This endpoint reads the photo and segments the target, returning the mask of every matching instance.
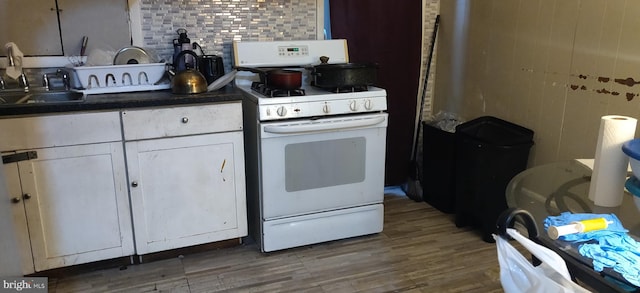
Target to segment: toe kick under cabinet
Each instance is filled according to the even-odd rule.
[[[247,232],[243,137],[242,130],[242,110],[240,102],[210,105],[122,111],[122,120],[136,251],[139,255],[165,250],[246,236]]]

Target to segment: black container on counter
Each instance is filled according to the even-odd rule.
[[[204,75],[206,79],[208,84],[210,84],[225,74],[223,60],[221,57],[214,55],[203,55],[198,57],[198,64],[199,64],[198,68],[200,72]]]

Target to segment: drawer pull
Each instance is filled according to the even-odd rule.
[[[186,123],[185,124],[189,122],[189,118],[188,117],[184,117],[181,119],[182,123]]]
[[[133,181],[131,184],[131,186],[135,188],[136,187],[138,186],[138,182],[137,181]]]
[[[15,197],[11,199],[11,202],[15,204],[19,203],[21,200],[21,198],[19,197]]]
[[[27,200],[31,198],[32,196],[28,193],[27,193],[23,195],[23,199]]]

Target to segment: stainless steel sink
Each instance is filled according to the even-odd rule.
[[[23,92],[21,92],[20,92],[0,91],[0,105],[14,104],[21,99],[27,94]]]
[[[36,103],[48,103],[46,104],[57,103],[80,102],[84,101],[84,94],[79,92],[65,91],[32,91],[28,92],[18,91],[0,91],[0,105],[4,105]]]

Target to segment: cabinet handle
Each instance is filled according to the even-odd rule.
[[[23,195],[23,199],[27,200],[31,198],[32,196],[28,193],[27,193]]]
[[[132,187],[137,187],[138,186],[138,182],[137,181],[133,181],[131,184]]]
[[[181,119],[182,123],[186,123],[185,124],[189,122],[189,118],[188,117],[184,117]]]
[[[21,198],[19,197],[15,197],[11,199],[11,202],[15,204],[20,202],[21,200]]]

